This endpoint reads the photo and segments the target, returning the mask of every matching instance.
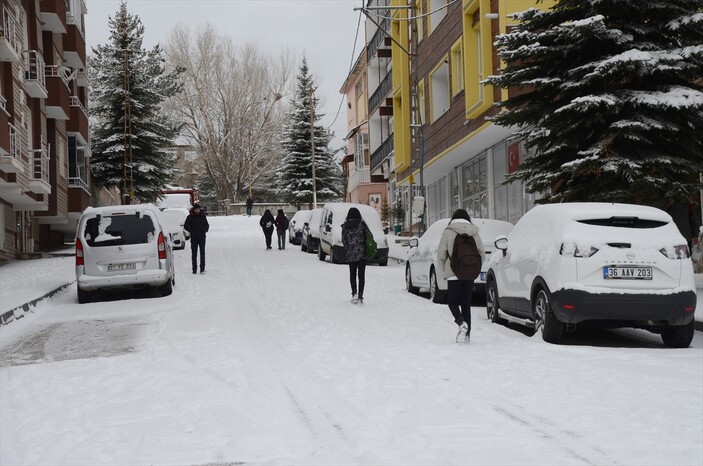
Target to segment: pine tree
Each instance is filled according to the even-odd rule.
[[[534,152],[507,181],[525,180],[528,191],[546,195],[540,202],[579,201],[619,201],[658,205],[667,194],[692,192],[700,188],[699,175],[703,168],[703,21],[703,0],[561,0],[549,11],[531,10],[515,15],[519,23],[511,32],[496,39],[500,57],[507,65],[500,75],[491,77],[486,82],[505,88],[517,88],[522,92],[503,102],[504,110],[494,120],[501,125],[519,125],[522,129],[518,134]]]
[[[91,167],[94,183],[99,186],[119,189],[124,203],[129,202],[130,191],[136,201],[150,202],[159,198],[161,190],[175,177],[175,155],[172,150],[178,127],[167,119],[161,107],[165,99],[178,92],[177,77],[181,70],[169,72],[165,70],[162,51],[159,45],[148,51],[142,48],[144,28],[139,18],[128,13],[126,3],[122,2],[115,16],[108,19],[111,32],[109,42],[93,49],[94,56],[90,58],[91,82],[92,152],[93,156]]]
[[[342,194],[341,175],[341,168],[334,160],[332,152],[329,147],[332,136],[330,130],[316,123],[324,116],[316,111],[318,101],[313,94],[316,88],[308,68],[306,59],[304,57],[298,73],[295,95],[291,102],[288,124],[284,128],[282,144],[284,155],[281,167],[277,174],[279,193],[283,200],[299,207],[304,204],[312,205],[313,199],[312,153],[311,140],[311,114],[313,118],[314,136],[315,178],[317,201],[321,202],[338,200]]]

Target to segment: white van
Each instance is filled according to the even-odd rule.
[[[320,243],[318,250],[318,258],[323,262],[328,254],[332,263],[346,263],[344,247],[342,241],[342,226],[351,207],[355,207],[360,211],[362,218],[372,233],[377,244],[377,253],[372,261],[382,266],[387,266],[389,247],[383,228],[379,213],[372,207],[368,205],[351,203],[327,203],[322,210],[319,233]]]
[[[80,303],[89,302],[95,293],[101,290],[128,288],[156,287],[162,296],[170,295],[175,281],[175,271],[172,253],[172,247],[169,236],[160,223],[158,209],[152,204],[125,205],[89,208],[84,211],[79,221],[76,237],[76,259],[75,268],[78,299]]]

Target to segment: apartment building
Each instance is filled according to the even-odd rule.
[[[371,174],[371,158],[369,140],[368,90],[367,83],[367,52],[365,48],[359,56],[339,92],[346,95],[347,105],[347,124],[348,132],[344,139],[346,143],[346,153],[341,162],[345,188],[344,198],[346,202],[358,203],[372,205],[380,211],[382,205],[388,202],[388,173]]]
[[[392,116],[385,124],[372,124],[373,116],[368,119],[371,145],[391,134],[390,154],[382,156],[389,164],[383,168],[393,173],[390,182],[391,203],[400,201],[408,207],[416,196],[425,195],[425,221],[427,225],[440,218],[449,217],[456,208],[465,207],[472,216],[517,221],[533,204],[533,197],[526,193],[521,183],[501,185],[507,174],[517,169],[521,160],[528,156],[523,146],[509,140],[515,129],[496,126],[489,119],[500,110],[494,104],[510,97],[507,91],[482,85],[481,81],[490,75],[499,73],[501,64],[493,43],[496,35],[507,32],[513,23],[508,14],[530,8],[548,8],[555,2],[528,0],[389,0],[384,18],[389,16],[390,58],[380,59],[373,69],[369,60],[369,89],[376,89],[376,76],[385,73],[392,78],[383,102],[390,102],[393,106],[385,112]],[[418,213],[408,213],[408,227],[419,222]],[[372,155],[372,170],[377,166]]]
[[[85,0],[1,0],[2,20],[0,34],[0,243],[0,263],[28,254],[59,247],[74,235],[76,222],[81,213],[91,202],[89,168],[90,157],[87,107],[88,89],[84,19],[87,12]]]

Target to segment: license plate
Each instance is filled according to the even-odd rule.
[[[125,263],[123,264],[109,264],[108,267],[108,271],[119,271],[132,270],[136,270],[136,264],[134,263]]]
[[[613,279],[652,280],[652,268],[650,267],[615,266],[607,266],[603,268],[603,279]]]

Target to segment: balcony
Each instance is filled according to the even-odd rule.
[[[46,117],[50,119],[61,120],[69,120],[70,110],[70,92],[66,78],[61,71],[61,67],[54,65],[46,66],[46,79],[48,91],[48,96],[46,102]]]
[[[70,96],[70,118],[67,124],[67,131],[70,133],[77,133],[86,144],[89,138],[88,119],[86,110],[79,98],[76,96]]]
[[[357,168],[354,173],[350,175],[348,182],[348,191],[351,192],[355,190],[360,184],[369,183],[370,181],[370,171],[368,167],[366,167],[361,169]]]
[[[384,102],[386,98],[392,90],[392,70],[388,72],[388,73],[381,82],[376,90],[369,99],[368,108],[369,110],[369,114],[371,114]]]
[[[7,110],[7,100],[4,96],[0,95],[0,113],[5,115],[5,116],[9,118],[10,116],[9,112]]]
[[[371,165],[370,163],[371,170],[375,171],[390,155],[394,148],[394,138],[392,133],[381,145],[378,149],[375,150],[371,156]]]
[[[84,35],[77,20],[71,13],[67,13],[67,32],[64,38],[64,60],[67,66],[77,69],[85,68],[86,64],[85,63],[86,47]]]
[[[386,44],[385,39],[390,28],[390,21],[388,18],[390,10],[385,10],[378,13],[386,17],[380,23],[381,27],[377,29],[367,46],[367,60],[369,61],[373,58],[375,53],[384,45]],[[388,55],[379,53],[379,57]]]
[[[30,151],[29,191],[38,194],[51,194],[51,186],[49,178],[49,163],[50,159],[48,153],[48,149],[46,146],[42,148]]]
[[[8,124],[9,128],[9,153],[4,154],[5,151],[0,151],[0,170],[6,173],[16,173],[23,172],[22,158],[21,153],[21,138],[19,133],[13,124]]]
[[[48,95],[46,86],[45,65],[44,58],[35,50],[24,50],[25,60],[25,89],[28,95],[34,98],[46,99]]]
[[[54,33],[66,34],[66,4],[65,0],[43,0],[40,2],[41,14],[42,30]]]
[[[13,62],[21,63],[22,59],[23,42],[22,37],[22,32],[16,19],[4,5],[2,11],[2,29],[0,32],[0,61]]]

